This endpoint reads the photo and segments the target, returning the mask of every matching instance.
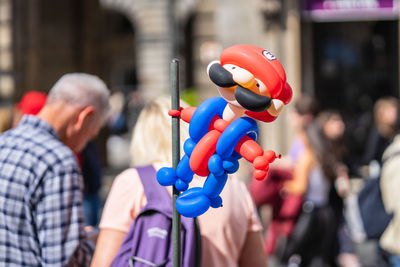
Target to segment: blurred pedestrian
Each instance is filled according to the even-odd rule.
[[[303,139],[305,150],[299,158],[294,173],[297,178],[284,184],[284,191],[302,193],[304,198],[301,214],[289,239],[285,250],[284,261],[299,266],[335,266],[337,257],[344,243],[339,243],[339,229],[343,222],[343,203],[338,195],[346,195],[349,190],[348,168],[341,161],[345,152],[343,141],[345,126],[340,114],[335,111],[323,111],[317,117],[314,122],[307,127]],[[358,258],[350,251],[342,251],[352,255],[346,260],[358,265]],[[352,242],[349,238],[340,240],[344,242]]]
[[[263,250],[263,244],[261,232],[262,228],[256,213],[253,203],[244,183],[235,176],[230,176],[221,195],[224,200],[224,207],[213,209],[198,217],[201,235],[202,249],[201,265],[205,267],[256,266],[266,266],[267,262],[266,255]],[[135,168],[131,168],[116,176],[105,205],[100,223],[100,231],[92,266],[109,266],[116,254],[125,236],[141,209],[147,202],[140,179]],[[171,118],[167,115],[170,108],[170,97],[159,97],[144,108],[140,114],[133,133],[131,145],[132,166],[153,165],[156,170],[165,166],[171,166],[172,159],[171,130]],[[188,124],[181,123],[181,145],[188,137]],[[202,181],[195,176],[190,186],[201,186]],[[166,190],[172,195],[172,191],[169,186]]]
[[[263,181],[252,180],[250,183],[250,191],[258,210],[264,205],[270,205],[272,208],[272,218],[268,225],[266,235],[264,248],[268,255],[281,255],[281,252],[276,250],[279,244],[282,244],[290,234],[295,224],[301,209],[302,199],[304,191],[295,188],[282,194],[282,189],[285,182],[295,179],[293,172],[299,158],[304,152],[306,148],[303,139],[304,131],[305,127],[312,123],[318,112],[319,107],[316,99],[307,93],[304,93],[297,98],[294,104],[294,108],[289,115],[290,122],[294,129],[294,136],[292,144],[287,155],[270,166],[269,174],[267,179]],[[298,184],[292,181],[291,184]]]
[[[84,204],[85,224],[88,226],[96,226],[99,220],[100,200],[98,195],[101,185],[101,165],[96,145],[93,141],[89,141],[83,150],[79,153],[75,153],[78,159],[82,172],[84,184]],[[46,103],[47,94],[37,91],[29,91],[24,94],[20,102],[19,102],[14,105],[13,121],[13,127],[16,127],[24,115],[37,115]]]
[[[400,195],[398,190],[400,187],[400,173],[399,169],[400,163],[400,134],[398,133],[395,137],[392,143],[388,146],[383,155],[383,163],[380,182],[382,198],[385,208],[388,213],[393,213],[393,217],[380,238],[379,243],[382,248],[389,253],[389,261],[391,266],[400,266]]]
[[[45,105],[37,116],[25,115],[16,127],[6,132],[0,136],[0,181],[2,185],[0,189],[0,235],[3,239],[0,243],[0,261],[7,266],[11,263],[21,266],[64,266],[69,263],[81,266],[88,266],[93,252],[93,242],[87,239],[84,229],[82,203],[82,179],[80,169],[75,156],[73,152],[80,152],[87,142],[97,134],[102,125],[109,106],[107,86],[97,76],[81,73],[73,73],[62,76],[55,84],[50,91]]]
[[[290,148],[288,152],[288,156],[292,162],[294,164],[305,149],[305,146],[303,142],[303,136],[305,128],[313,122],[319,111],[319,104],[317,100],[311,95],[307,93],[303,93],[302,95],[297,98],[294,104],[294,108],[289,117],[290,122],[294,129],[294,136],[293,141]]]
[[[101,189],[102,183],[102,164],[100,158],[98,149],[95,142],[92,140],[90,140],[81,152],[77,154],[77,155],[82,171],[84,186],[84,205],[85,225],[88,226],[96,227],[99,221],[100,217],[101,201],[99,193]]]
[[[16,103],[14,106],[13,118],[13,122],[12,127],[16,127],[24,115],[37,115],[43,107],[45,104],[47,97],[45,93],[37,91],[28,91],[28,92],[24,94],[20,102]]]
[[[383,152],[392,141],[395,134],[395,129],[397,121],[398,111],[398,100],[394,97],[386,96],[388,97],[383,97],[377,100],[373,108],[373,114],[374,122],[370,130],[362,160],[362,164],[370,167],[368,175],[369,177],[378,175],[380,171],[380,168]]]

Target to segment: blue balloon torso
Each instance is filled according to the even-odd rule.
[[[208,132],[208,128],[213,117],[217,114],[221,119],[224,110],[227,104],[227,103],[223,98],[219,97],[213,97],[202,102],[200,106],[196,110],[193,115],[189,127],[189,134],[192,140],[196,143]]]

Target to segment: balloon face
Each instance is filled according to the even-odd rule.
[[[238,45],[227,48],[223,51],[220,57],[220,61],[214,61],[208,66],[207,71],[211,81],[215,83],[221,96],[229,103],[233,113],[237,114],[236,118],[240,116],[244,113],[249,116],[258,120],[266,122],[274,121],[282,111],[285,105],[289,103],[292,97],[292,90],[286,81],[286,75],[284,70],[278,59],[270,52],[259,47],[248,45]]]
[[[268,91],[273,98],[277,97],[286,83],[286,75],[278,59],[269,52],[259,47],[250,45],[238,45],[227,48],[223,51],[220,57],[221,65],[230,64],[235,65],[252,73],[254,77],[264,83]]]

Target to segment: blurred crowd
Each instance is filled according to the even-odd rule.
[[[293,141],[288,153],[271,165],[266,181],[246,180],[251,169],[238,172],[239,179],[229,183],[225,198],[235,201],[233,195],[244,197],[239,202],[248,203],[242,207],[225,205],[225,211],[199,217],[200,225],[205,230],[202,234],[204,266],[264,266],[259,262],[268,262],[269,266],[341,266],[346,267],[367,266],[400,266],[400,223],[398,217],[400,202],[397,191],[400,184],[400,175],[398,169],[400,161],[400,137],[396,136],[398,131],[398,99],[393,97],[382,97],[375,102],[372,112],[373,120],[362,157],[355,157],[347,142],[347,129],[343,114],[336,110],[325,110],[312,95],[304,93],[296,97],[287,117],[293,127]],[[112,94],[109,101],[111,116],[103,117],[100,124],[92,124],[91,108],[98,100],[84,104],[77,109],[67,94],[55,86],[48,94],[29,90],[15,105],[0,108],[0,138],[0,146],[3,151],[16,150],[15,146],[7,147],[9,140],[23,143],[24,125],[30,123],[32,128],[39,127],[33,117],[49,120],[61,140],[69,147],[74,147],[77,139],[83,139],[82,149],[75,149],[73,155],[83,176],[83,186],[78,188],[83,197],[84,223],[84,232],[90,235],[100,230],[93,266],[101,266],[105,263],[110,264],[132,222],[143,204],[143,192],[137,193],[140,183],[135,172],[112,173],[109,181],[104,176],[110,166],[103,163],[100,148],[94,138],[102,126],[108,129],[107,144],[111,165],[121,168],[152,164],[156,169],[171,164],[170,147],[164,147],[170,135],[159,133],[172,126],[164,123],[171,120],[167,114],[169,107],[169,98],[161,98],[145,106],[139,95],[132,95],[127,104],[124,96],[118,93]],[[71,109],[70,117],[66,118],[61,126],[61,118],[52,118],[59,109],[54,103]],[[223,222],[224,230],[214,226],[213,217]],[[209,248],[214,246],[224,252],[225,258]],[[64,255],[60,260],[61,266],[72,260]],[[76,261],[86,261],[74,252]],[[32,141],[32,146],[43,141],[39,139]],[[19,162],[15,161],[15,171],[19,171]],[[76,238],[79,245],[82,237],[77,234]],[[9,162],[5,159],[0,159],[1,165]],[[227,236],[220,235],[223,231],[228,232]],[[33,152],[32,157],[42,157]],[[29,148],[17,148],[26,152]],[[125,206],[120,196],[127,201]],[[50,151],[55,148],[45,147]]]
[[[263,182],[254,180],[250,183],[249,188],[257,207],[263,216],[263,207],[268,206],[269,218],[264,222],[265,230],[265,251],[269,255],[272,266],[399,266],[398,241],[400,237],[399,232],[395,232],[398,226],[396,219],[397,196],[393,192],[396,180],[400,178],[396,173],[394,162],[396,158],[396,133],[398,129],[398,99],[391,97],[383,97],[377,100],[373,109],[373,124],[369,131],[368,137],[361,159],[354,156],[346,144],[346,126],[340,111],[323,109],[311,95],[303,94],[296,99],[290,120],[295,126],[295,133],[291,148],[285,158],[271,168],[268,179]]]

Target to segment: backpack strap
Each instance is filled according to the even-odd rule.
[[[136,169],[138,173],[142,183],[147,201],[147,207],[156,208],[163,211],[167,212],[167,214],[172,216],[172,199],[165,187],[161,186],[158,182],[156,178],[156,171],[152,165],[147,165],[149,166],[137,167]]]
[[[161,186],[158,182],[156,178],[156,172],[152,165],[140,167],[136,168],[142,183],[147,200],[147,204],[145,206],[142,210],[147,209],[154,209],[163,212],[167,215],[172,219],[172,199],[169,193],[165,187]],[[200,231],[198,223],[197,218],[192,218],[181,216],[181,225],[189,232],[185,233],[190,236],[186,237],[190,240],[194,239],[196,240],[195,251],[196,259],[194,267],[199,267],[201,262],[201,254],[202,248]],[[183,261],[188,262],[188,259],[184,258]]]

